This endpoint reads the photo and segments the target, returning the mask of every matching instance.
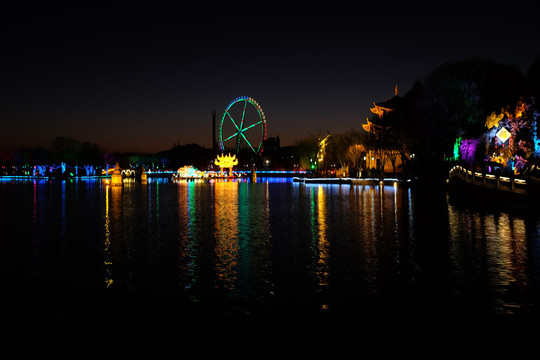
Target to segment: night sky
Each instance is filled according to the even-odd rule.
[[[443,63],[479,57],[515,65],[525,72],[540,51],[540,33],[533,9],[509,7],[516,2],[477,8],[453,6],[377,6],[285,8],[257,6],[251,9],[249,2],[218,9],[208,3],[205,7],[147,8],[130,6],[83,9],[5,9],[1,15],[2,66],[0,104],[0,152],[23,147],[48,146],[55,137],[64,136],[97,144],[107,151],[155,152],[169,149],[176,143],[195,143],[211,148],[211,112],[216,109],[219,119],[230,101],[239,96],[252,96],[262,107],[268,120],[268,136],[280,136],[282,146],[291,145],[298,139],[319,133],[340,133],[360,126],[369,115],[372,104],[393,96],[396,84],[401,95],[411,89],[413,84]]]

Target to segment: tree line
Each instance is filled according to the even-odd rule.
[[[72,168],[90,166],[99,169],[113,166],[118,162],[122,168],[140,168],[144,166],[147,169],[176,169],[185,165],[194,165],[202,169],[206,167],[212,155],[212,151],[196,144],[176,145],[167,150],[156,153],[112,152],[106,151],[97,144],[88,142],[81,142],[71,137],[58,137],[52,140],[49,148],[39,147],[27,149],[22,149],[6,154],[0,154],[0,175],[27,175],[32,173],[32,168],[36,166],[58,167],[62,165]]]

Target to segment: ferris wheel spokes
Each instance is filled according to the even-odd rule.
[[[248,101],[245,101],[244,104],[241,121],[239,132],[237,136],[237,149],[240,149],[241,145],[242,138],[239,136],[241,135],[247,143],[251,146],[251,145],[244,134],[242,129],[243,129],[246,111],[246,106],[247,108]],[[252,148],[254,151],[253,147]]]
[[[235,120],[234,119],[227,110],[225,112],[229,117],[232,122],[237,130],[240,131],[240,129],[238,125],[237,125]]]
[[[253,99],[249,97],[239,97],[231,102],[226,108],[221,121],[220,130],[220,146],[223,152],[225,148],[225,143],[232,141],[236,138],[236,150],[239,151],[243,142],[256,154],[262,153],[263,142],[266,138],[266,120],[259,104]],[[231,108],[238,104],[236,111],[231,112]],[[252,131],[260,128],[260,132]],[[255,146],[253,144],[254,141],[259,144]],[[223,130],[227,128],[230,130]]]
[[[263,122],[259,122],[251,125],[248,127],[240,130],[222,141],[225,143],[229,140],[233,139],[234,138],[240,139],[241,135],[244,140],[255,153],[257,151],[252,145],[244,133],[247,130],[257,125],[259,125]],[[239,144],[240,140],[237,140],[237,147],[239,147]]]
[[[244,133],[248,130],[262,124],[264,122],[261,120],[248,126],[244,128],[243,127],[245,116],[245,112],[248,102],[245,102],[241,122],[239,127],[236,122],[229,112],[227,110],[226,113],[237,130],[238,131],[222,141],[224,143],[236,137],[237,139],[237,148],[239,148],[242,137],[250,148],[255,152],[257,151],[252,145]]]

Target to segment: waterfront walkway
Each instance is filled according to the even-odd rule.
[[[294,177],[293,180],[295,182],[299,182],[309,184],[339,184],[362,185],[391,185],[398,184],[404,181],[396,178],[381,178],[383,179],[375,178],[350,178],[346,177],[340,178],[314,178]]]
[[[500,191],[526,195],[528,192],[527,180],[523,179],[510,177],[498,176],[491,174],[482,173],[470,170],[458,165],[452,168],[449,173],[448,181],[451,181],[457,178],[469,184],[478,186],[479,187],[487,189],[500,190]]]

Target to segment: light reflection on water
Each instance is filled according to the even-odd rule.
[[[394,294],[408,288],[429,287],[421,280],[436,277],[438,285],[459,296],[478,296],[485,300],[485,306],[504,312],[511,312],[531,302],[531,294],[536,294],[539,281],[539,222],[537,214],[498,210],[472,209],[454,204],[447,199],[425,199],[413,189],[387,185],[363,186],[301,184],[283,180],[252,183],[248,181],[179,182],[151,179],[147,185],[132,183],[117,188],[99,181],[53,182],[41,181],[0,183],[0,221],[4,234],[1,241],[2,279],[10,283],[19,282],[59,288],[106,288],[133,291],[181,294],[195,302],[233,302],[268,306],[293,302],[318,303],[318,307],[327,308],[375,294]]]
[[[450,256],[453,267],[453,274],[457,282],[463,289],[470,288],[479,284],[490,289],[493,301],[498,311],[505,312],[520,307],[526,296],[527,289],[529,285],[529,271],[527,262],[530,255],[527,246],[526,219],[513,217],[507,213],[487,213],[482,216],[470,211],[448,206],[450,237]],[[528,240],[537,243],[537,237]],[[538,259],[530,259],[534,261]]]

